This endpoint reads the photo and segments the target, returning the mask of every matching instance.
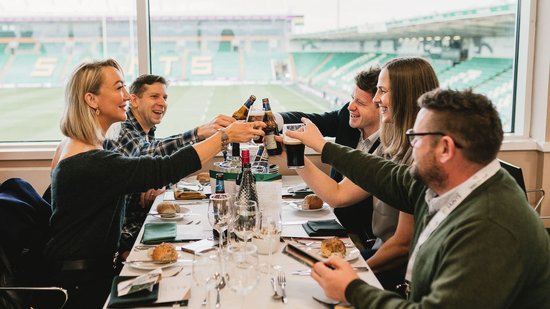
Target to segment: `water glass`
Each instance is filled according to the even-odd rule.
[[[258,269],[258,261],[257,248],[251,244],[245,244],[245,246],[231,245],[227,247],[225,258],[227,274],[229,279],[228,284],[233,291],[242,296],[243,301],[242,306],[244,307],[245,296],[251,292],[258,284],[260,277]]]
[[[224,193],[215,193],[210,196],[209,204],[208,209],[208,220],[211,226],[218,232],[219,238],[219,244],[220,250],[224,242],[223,237],[224,232],[226,231],[231,217],[231,202],[232,198],[230,194]]]
[[[216,287],[217,287],[221,280],[222,268],[222,262],[221,251],[216,248],[203,252],[198,252],[194,254],[192,266],[192,276],[195,283],[197,285],[204,288],[205,292],[205,298],[207,305],[208,309],[211,298],[210,295],[210,291]]]
[[[238,238],[246,243],[247,241],[251,239],[256,229],[256,226],[259,222],[258,218],[259,216],[258,206],[256,202],[251,200],[247,200],[245,201],[235,201],[234,206],[234,216],[232,229]]]

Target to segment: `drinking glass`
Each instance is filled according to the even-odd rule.
[[[262,106],[262,108],[252,106],[249,111],[247,118],[247,122],[263,121],[265,115],[265,111]],[[259,136],[251,140],[250,144],[262,143],[263,142],[261,138],[261,136]]]
[[[272,265],[272,254],[279,248],[281,231],[282,231],[282,221],[280,209],[262,209],[260,213],[259,223],[256,230],[252,241],[256,246],[259,254],[268,254],[268,262],[260,266],[260,271],[263,273],[271,273],[272,270],[281,270],[281,265]]]
[[[256,226],[259,222],[258,218],[259,216],[258,206],[256,202],[251,200],[247,200],[243,201],[235,201],[234,206],[234,212],[233,231],[239,239],[243,241],[246,245],[247,241],[251,239],[256,229]]]
[[[231,211],[230,207],[231,203],[231,195],[226,193],[217,193],[210,196],[208,211],[208,219],[211,226],[218,232],[219,238],[219,247],[221,251],[224,242],[223,239],[223,234],[227,229],[231,215]]]
[[[192,266],[192,275],[195,282],[199,287],[204,287],[205,293],[205,297],[207,308],[210,308],[209,304],[211,299],[210,295],[210,291],[216,287],[217,287],[221,280],[222,276],[222,263],[221,250],[214,248],[204,252],[198,252],[194,254]]]
[[[229,279],[228,282],[230,288],[238,294],[243,296],[242,306],[244,309],[244,303],[246,295],[254,289],[258,283],[260,278],[258,267],[258,261],[257,248],[252,244],[245,244],[245,246],[231,245],[227,247],[227,252],[225,257],[227,274]]]
[[[292,131],[298,131],[303,132],[305,125],[302,123],[296,123],[294,124],[285,124],[283,127],[283,141],[285,148],[287,156],[287,165],[289,169],[298,169],[304,167],[304,154],[305,146],[300,140],[288,137],[285,132]]]

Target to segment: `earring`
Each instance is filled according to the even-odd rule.
[[[100,111],[98,107],[95,111],[96,116],[99,116],[100,115]]]

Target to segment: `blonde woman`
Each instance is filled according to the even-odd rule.
[[[53,262],[56,282],[69,290],[69,302],[66,308],[100,308],[106,300],[114,274],[113,260],[118,248],[123,216],[124,195],[133,192],[140,192],[150,188],[159,188],[171,182],[175,182],[200,168],[230,142],[247,142],[255,135],[262,135],[263,122],[253,123],[235,123],[220,131],[204,141],[183,148],[169,156],[129,158],[102,148],[103,137],[111,125],[126,119],[126,108],[129,96],[125,87],[122,69],[114,59],[81,64],[71,76],[66,91],[66,106],[61,122],[61,131],[67,138],[58,146],[52,167],[52,200],[53,214],[50,221],[53,237],[46,246],[45,255]],[[255,130],[253,126],[261,127]]]

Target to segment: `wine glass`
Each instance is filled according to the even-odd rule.
[[[223,235],[228,226],[231,215],[230,202],[231,204],[231,195],[226,193],[215,193],[210,196],[209,204],[208,209],[208,219],[211,226],[218,232],[219,238],[219,247],[221,251],[224,242],[223,239]]]
[[[192,266],[192,275],[195,282],[199,287],[204,287],[205,291],[205,301],[208,309],[209,308],[208,304],[210,303],[210,292],[213,288],[217,287],[221,280],[222,268],[222,263],[221,250],[214,248],[207,251],[197,252],[194,255]]]
[[[245,246],[231,245],[227,247],[227,252],[225,257],[227,273],[229,279],[228,282],[230,288],[238,294],[242,296],[243,301],[242,306],[244,309],[244,303],[246,295],[254,289],[258,283],[260,278],[258,270],[258,261],[257,248],[252,244],[245,244]]]
[[[251,200],[245,200],[243,201],[235,201],[234,206],[234,212],[233,231],[239,239],[243,241],[246,246],[246,242],[251,239],[257,227],[259,214],[258,207],[256,202]]]
[[[272,265],[272,253],[278,249],[280,242],[280,236],[282,229],[282,221],[280,209],[264,209],[260,211],[259,222],[252,241],[257,247],[258,254],[268,254],[268,263],[259,266],[262,273],[271,273],[272,270],[281,270],[281,265]]]

